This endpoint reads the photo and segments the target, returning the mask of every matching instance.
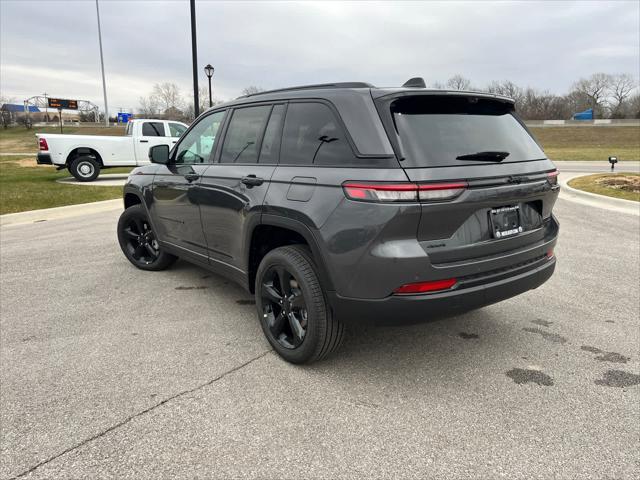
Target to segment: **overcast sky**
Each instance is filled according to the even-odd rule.
[[[509,79],[522,86],[532,86],[558,93],[566,93],[575,79],[596,72],[640,74],[640,1],[441,2],[319,3],[220,2],[196,0],[200,86],[207,85],[202,67],[210,62],[215,67],[214,96],[223,99],[235,98],[244,86],[255,85],[268,89],[302,84],[341,81],[367,81],[379,86],[398,86],[412,76],[423,76],[428,83],[443,81],[457,72],[471,79],[474,85],[482,86],[492,80]],[[58,1],[0,0],[0,94],[19,100],[45,92],[55,97],[87,99],[103,107],[95,4],[93,0]],[[176,82],[185,94],[192,90],[189,1],[100,0],[102,31],[109,104],[112,110],[137,108],[140,95],[147,95],[155,82]]]

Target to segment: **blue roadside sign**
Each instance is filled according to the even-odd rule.
[[[117,122],[120,123],[128,123],[132,116],[132,114],[130,113],[119,112],[117,115]]]

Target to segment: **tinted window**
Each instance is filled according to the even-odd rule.
[[[184,125],[175,123],[169,123],[168,126],[169,126],[170,134],[171,137],[180,137],[186,131],[186,127]]]
[[[157,136],[164,137],[165,135],[164,124],[160,122],[144,122],[142,129],[142,136]]]
[[[176,150],[175,159],[175,164],[188,164],[209,163],[212,150],[214,149],[217,133],[224,117],[225,111],[212,114],[202,118],[194,126],[182,139],[178,145]]]
[[[227,130],[222,148],[222,152],[220,160],[221,163],[256,163],[258,155],[258,143],[264,130],[271,108],[271,106],[260,106],[256,107],[244,108],[235,110],[232,117]]]
[[[275,105],[272,110],[262,143],[259,161],[260,163],[269,164],[274,164],[278,163],[279,154],[284,111],[284,105]]]
[[[545,154],[527,131],[514,116],[512,105],[487,99],[473,99],[462,97],[420,96],[422,97],[407,97],[397,100],[390,106],[405,157],[402,167],[424,167],[431,166],[462,165],[472,163],[481,163],[489,165],[494,163],[474,159],[472,155],[484,152],[500,152],[509,153],[500,163],[540,159],[545,158]],[[458,158],[466,155],[466,159]]]
[[[288,106],[282,142],[281,164],[343,165],[354,163],[354,156],[343,131],[333,113],[326,105],[319,103],[292,103]]]

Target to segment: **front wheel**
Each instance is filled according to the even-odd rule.
[[[118,222],[117,231],[120,246],[127,259],[135,266],[140,269],[154,271],[164,270],[174,263],[177,257],[162,250],[149,221],[145,210],[142,205],[138,204],[128,208],[122,213]]]
[[[290,363],[309,363],[322,359],[338,348],[344,338],[344,326],[338,319],[334,318],[327,304],[316,272],[317,270],[309,251],[302,246],[295,245],[274,249],[265,256],[261,262],[256,275],[255,296],[258,313],[264,333],[270,343],[280,356]]]

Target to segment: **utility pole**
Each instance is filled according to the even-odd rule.
[[[102,77],[103,89],[104,100],[105,110],[105,124],[108,128],[109,124],[109,116],[107,100],[106,86],[104,66],[103,53],[102,43],[101,36],[101,30],[99,10],[98,0],[96,0],[97,21],[98,25],[98,32],[99,42],[100,56]]]
[[[44,92],[43,94],[45,101],[45,122],[49,123],[48,122],[49,120],[48,113],[48,107],[47,92]]]
[[[194,92],[194,110],[195,118],[199,117],[199,101],[198,80],[197,57],[196,27],[195,0],[190,0],[191,25],[192,47],[193,78]]]

